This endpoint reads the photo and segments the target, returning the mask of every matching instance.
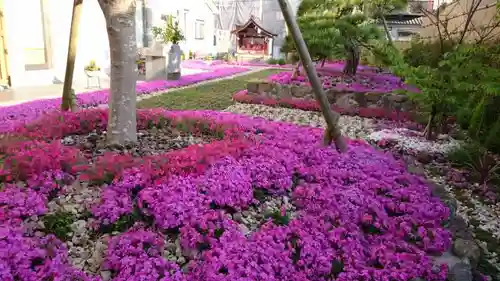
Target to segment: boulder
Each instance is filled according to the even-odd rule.
[[[247,85],[247,89],[249,93],[263,93],[270,92],[273,90],[274,86],[274,84],[270,82],[266,81],[249,81]]]
[[[373,92],[369,92],[365,93],[365,99],[370,103],[376,103],[380,101],[382,99],[383,95],[379,93]]]
[[[289,99],[293,97],[291,93],[291,90],[289,86],[283,85],[279,85],[279,84],[275,86],[276,94],[279,97],[277,98]]]
[[[459,238],[454,241],[453,246],[453,253],[459,257],[462,258],[468,258],[472,266],[477,266],[481,256],[481,250],[479,246],[475,241]]]
[[[299,86],[293,85],[291,88],[291,94],[293,97],[302,98],[312,94],[312,88],[305,86]]]
[[[473,280],[472,269],[470,264],[462,261],[462,262],[456,264],[452,267],[448,273],[448,277],[447,279],[451,281],[471,281]]]
[[[342,95],[337,97],[336,105],[341,108],[344,109],[350,109],[358,107],[358,103],[357,102],[354,98],[354,95],[352,94],[344,94]]]

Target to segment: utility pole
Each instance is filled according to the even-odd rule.
[[[324,139],[325,145],[329,145],[334,142],[337,150],[344,153],[347,149],[347,144],[341,133],[341,132],[338,126],[339,114],[331,109],[329,102],[323,90],[323,86],[318,77],[315,66],[313,63],[310,55],[289,3],[287,0],[277,0],[280,6],[285,21],[287,25],[297,49],[304,68],[314,91],[315,96],[320,105],[321,110],[327,124],[327,127],[325,131]]]
[[[75,98],[72,93],[72,84],[73,80],[75,63],[77,51],[79,26],[82,8],[83,0],[74,0],[73,7],[71,24],[69,41],[68,46],[67,60],[66,67],[64,83],[63,88],[61,109],[64,111],[73,110],[75,109]]]
[[[265,24],[263,22],[263,0],[260,0],[259,3],[259,12],[260,20],[261,24]]]

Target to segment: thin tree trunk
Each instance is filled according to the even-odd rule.
[[[74,0],[73,7],[71,24],[70,35],[68,45],[68,49],[66,66],[62,97],[61,110],[66,111],[71,110],[76,112],[76,102],[74,94],[73,96],[72,83],[74,74],[74,70],[77,51],[79,26],[82,8],[83,4],[83,0]]]
[[[344,67],[343,72],[345,75],[352,76],[356,75],[358,65],[359,65],[360,56],[360,52],[359,47],[346,47],[347,57]]]
[[[293,12],[287,0],[278,0],[282,12],[286,23],[289,29],[294,42],[307,75],[310,80],[315,96],[319,103],[324,117],[327,124],[327,129],[325,130],[324,141],[325,145],[330,145],[334,141],[338,152],[347,152],[347,142],[343,137],[338,122],[340,115],[331,109],[330,104],[323,90],[322,84],[319,79],[306,44],[305,43],[301,32],[299,28]]]
[[[321,66],[323,68],[325,64],[326,60],[326,59],[325,57],[322,61]]]
[[[300,67],[302,63],[303,62],[299,59],[298,63],[296,67],[292,73],[292,79],[295,79],[302,74],[300,72]]]
[[[137,75],[136,60],[137,50],[135,30],[135,20],[136,4],[135,0],[99,0],[99,3],[106,19],[106,23],[110,49],[111,67],[111,73],[110,78],[111,82],[109,102],[109,116],[107,132],[107,140],[108,144],[114,144],[123,145],[128,142],[137,142],[136,101],[136,85]]]
[[[433,136],[433,132],[435,125],[435,119],[437,114],[437,110],[436,106],[432,106],[432,109],[429,118],[428,123],[424,131],[424,135],[427,140],[432,140]]]
[[[388,27],[387,22],[384,16],[385,15],[381,15],[380,17],[382,21],[385,33],[386,33],[387,39],[390,45],[393,46],[393,42],[391,34]]]

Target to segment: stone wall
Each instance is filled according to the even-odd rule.
[[[331,105],[350,111],[355,111],[361,108],[373,108],[382,109],[388,112],[412,112],[415,108],[414,104],[405,94],[370,92],[358,92],[340,91],[333,88],[324,91]],[[289,99],[302,99],[311,101],[315,100],[314,92],[311,87],[306,86],[286,85],[279,84],[266,81],[253,81],[248,83],[247,87],[248,95],[255,96],[262,96],[278,100]]]

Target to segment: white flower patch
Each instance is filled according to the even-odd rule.
[[[243,104],[237,103],[224,110],[229,112],[246,115],[261,117],[269,120],[293,123],[298,125],[321,128],[325,128],[326,124],[323,116],[321,112],[311,111],[306,111],[298,109],[285,108],[281,107],[272,107],[264,105],[252,104]],[[338,123],[343,134],[351,138],[366,138],[366,136],[373,132],[374,123],[372,119],[368,118],[364,118],[357,116],[350,116],[342,115],[339,120]]]
[[[423,151],[431,153],[441,153],[446,154],[460,145],[460,142],[446,135],[441,136],[437,141],[431,141],[427,140],[423,137],[421,132],[415,131],[405,128],[396,128],[394,129],[386,129],[374,132],[367,136],[367,139],[377,142],[384,139],[389,140],[396,141],[398,146],[404,149],[404,150]]]

